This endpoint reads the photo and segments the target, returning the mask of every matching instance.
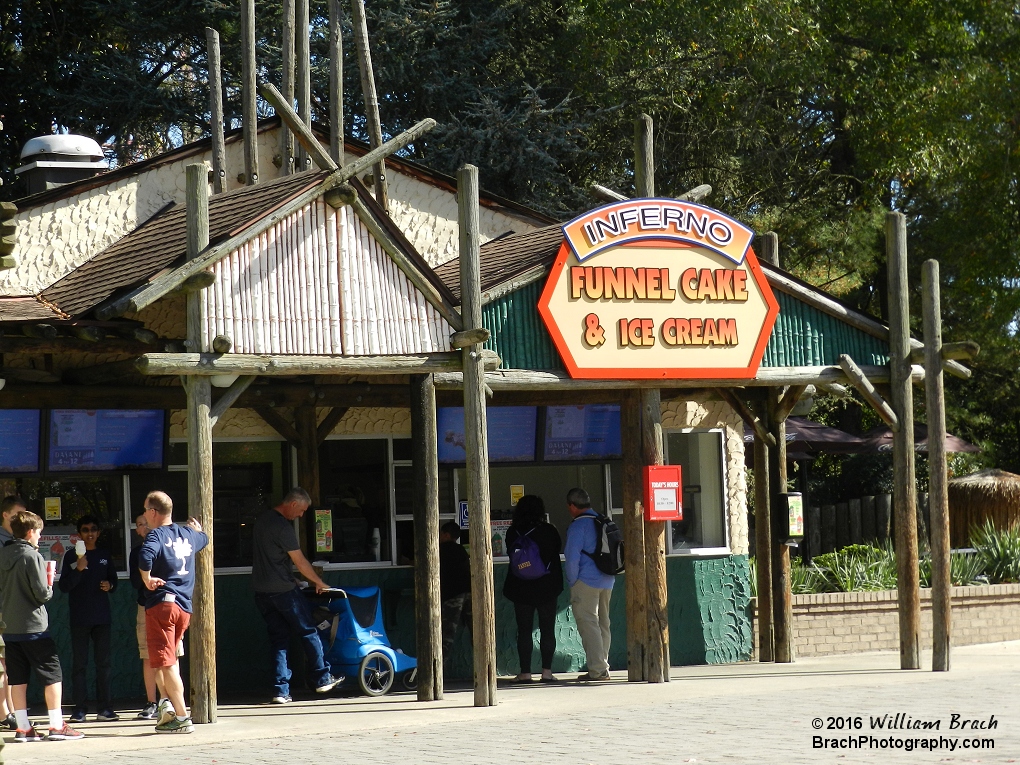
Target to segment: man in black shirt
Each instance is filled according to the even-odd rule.
[[[449,659],[461,624],[470,629],[471,619],[471,576],[469,556],[459,542],[461,531],[459,525],[453,520],[441,526],[439,552],[442,630],[442,645],[444,666],[449,667]]]
[[[304,514],[311,502],[306,491],[298,487],[290,490],[277,507],[265,511],[256,519],[253,536],[253,560],[252,583],[256,604],[267,624],[274,667],[274,695],[271,703],[282,704],[291,702],[290,687],[291,671],[287,662],[287,650],[293,633],[299,637],[306,655],[310,675],[317,693],[326,693],[343,681],[344,677],[333,677],[324,659],[322,644],[312,619],[311,610],[292,573],[291,564],[321,592],[330,588],[316,573],[301,551],[292,522]]]

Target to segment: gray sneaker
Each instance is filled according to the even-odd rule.
[[[157,727],[160,725],[168,722],[176,717],[176,713],[172,704],[169,699],[161,699],[157,706],[156,713]]]
[[[178,720],[175,714],[174,717],[167,722],[157,725],[155,729],[157,733],[190,733],[194,732],[194,726],[191,718],[189,717],[183,720]]]

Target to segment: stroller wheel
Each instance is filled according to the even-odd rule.
[[[405,690],[412,691],[416,690],[418,685],[417,673],[417,669],[416,667],[403,673],[400,679]]]
[[[366,695],[375,696],[385,695],[392,686],[394,678],[394,668],[390,659],[386,654],[379,652],[374,652],[364,657],[360,665],[358,679],[360,687]]]

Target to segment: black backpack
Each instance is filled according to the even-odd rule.
[[[595,523],[596,539],[596,548],[593,552],[581,551],[592,559],[598,569],[604,573],[614,575],[623,572],[625,568],[624,559],[624,544],[622,532],[615,522],[606,516],[597,513],[593,516],[589,515],[579,516],[574,521],[584,518],[590,518]]]

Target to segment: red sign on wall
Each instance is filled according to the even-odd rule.
[[[681,469],[680,465],[666,465],[662,466],[644,466],[644,497],[645,519],[651,521],[683,520],[682,505],[682,490]]]

